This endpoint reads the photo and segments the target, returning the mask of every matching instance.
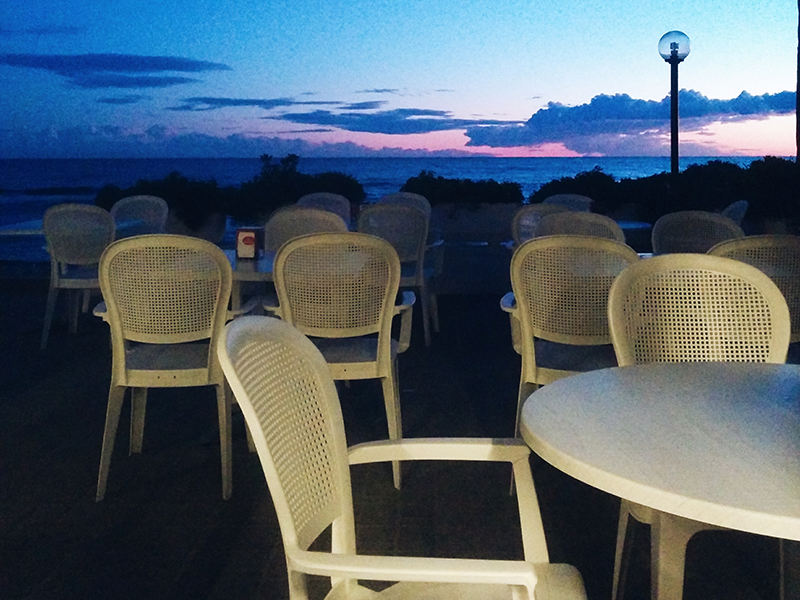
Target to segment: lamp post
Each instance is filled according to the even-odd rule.
[[[688,55],[690,51],[690,41],[687,35],[679,31],[670,31],[662,36],[658,44],[658,50],[661,56],[671,67],[671,173],[674,180],[679,171],[678,132],[678,97],[679,93],[678,82],[678,66]]]

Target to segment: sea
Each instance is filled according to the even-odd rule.
[[[159,180],[176,171],[188,178],[201,181],[215,180],[221,187],[239,185],[258,176],[262,164],[260,158],[169,159],[0,159],[0,263],[33,263],[41,265],[48,262],[43,236],[29,232],[40,230],[43,213],[50,206],[64,202],[94,203],[98,190],[111,183],[123,189],[141,180]],[[363,185],[369,203],[385,194],[397,191],[408,179],[426,171],[445,178],[514,182],[519,183],[526,198],[547,182],[598,168],[615,179],[640,178],[670,170],[670,157],[497,158],[493,157],[299,158],[298,171],[311,174],[333,171],[351,175]],[[680,169],[714,160],[722,160],[746,167],[760,157],[681,157]],[[231,223],[229,229],[235,229],[236,224]]]

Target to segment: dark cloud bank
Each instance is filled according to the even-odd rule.
[[[285,97],[261,99],[214,97],[187,97],[168,111],[193,112],[255,108],[265,111],[264,118],[297,126],[283,135],[337,130],[398,136],[456,130],[465,131],[469,147],[508,148],[558,144],[581,154],[630,155],[662,155],[668,143],[670,108],[669,96],[659,101],[635,99],[626,94],[596,96],[588,103],[570,107],[553,101],[524,122],[455,118],[450,111],[419,108],[384,109],[388,101],[377,100],[349,103],[333,100],[301,100]],[[23,156],[39,155],[44,151],[64,156],[85,156],[89,151],[96,156],[251,156],[263,153],[293,152],[308,155],[363,155],[375,152],[353,144],[316,145],[303,141],[240,135],[216,137],[193,134],[166,136],[163,127],[132,135],[115,128],[76,128],[55,133],[49,131],[24,140],[11,130],[1,134],[8,152]],[[178,57],[111,54],[55,55],[1,54],[0,65],[48,71],[65,78],[70,85],[85,89],[132,90],[165,88],[197,82],[199,74],[232,70],[227,65]],[[751,120],[795,112],[795,92],[786,92],[756,96],[744,92],[730,100],[711,99],[694,90],[680,90],[681,131],[697,131],[714,122]],[[150,96],[131,94],[98,98],[100,104],[126,106],[149,100]],[[398,96],[399,90],[392,87],[358,91],[358,93]],[[702,153],[710,148],[698,146],[695,151]],[[396,155],[405,152],[386,150]]]
[[[170,56],[146,56],[107,53],[103,54],[57,55],[23,54],[0,54],[0,65],[22,68],[45,70],[67,78],[70,83],[81,88],[154,88],[174,86],[199,81],[194,78],[179,76],[153,75],[167,72],[200,73],[209,71],[232,70],[227,66],[222,64]]]
[[[596,96],[587,104],[572,107],[553,102],[537,112],[525,124],[490,127],[474,126],[466,128],[470,146],[487,146],[496,148],[537,145],[547,143],[563,143],[566,147],[581,152],[598,152],[598,144],[605,146],[634,137],[636,142],[650,141],[656,143],[668,133],[670,124],[670,98],[666,97],[660,101],[634,99],[625,94]],[[696,131],[712,122],[764,118],[772,115],[792,113],[795,109],[795,92],[785,92],[755,96],[743,91],[737,98],[729,100],[710,99],[695,90],[681,90],[678,97],[682,131]]]

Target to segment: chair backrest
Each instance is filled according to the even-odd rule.
[[[790,342],[800,341],[800,236],[787,235],[758,235],[722,242],[709,249],[708,254],[716,256],[722,256],[742,261],[757,268],[766,274],[775,283],[782,293],[789,309],[792,330]]]
[[[749,207],[749,202],[746,200],[738,200],[728,205],[722,210],[721,214],[729,218],[738,225],[740,225]]]
[[[429,220],[423,211],[415,207],[409,205],[390,203],[379,203],[370,205],[361,210],[358,217],[357,228],[359,232],[379,237],[389,242],[394,248],[397,253],[401,263],[415,262],[421,267],[424,260],[429,224]]]
[[[269,317],[246,316],[238,318],[227,325],[217,347],[218,359],[249,427],[276,511],[287,556],[295,554],[297,549],[306,550],[318,535],[330,525],[334,525],[332,552],[354,554],[355,550],[352,497],[344,424],[335,386],[324,358],[313,344],[295,328],[285,322]]]
[[[346,197],[339,194],[327,192],[317,192],[302,196],[296,203],[299,206],[318,208],[332,212],[338,215],[346,224],[351,222],[351,203]]]
[[[98,263],[105,248],[115,239],[115,223],[109,212],[97,206],[84,204],[59,204],[46,209],[43,219],[43,229],[51,259],[61,265],[93,265]]]
[[[150,195],[137,195],[123,198],[118,201],[111,207],[110,212],[117,226],[117,239],[135,235],[165,233],[169,209],[166,201],[162,198]]]
[[[175,344],[209,339],[213,344],[221,333],[226,320],[232,280],[231,265],[223,251],[213,244],[202,239],[179,235],[155,234],[122,239],[109,246],[102,256],[99,272],[100,284],[107,310],[115,361],[124,355],[123,345],[132,342],[152,344]]]
[[[562,212],[566,212],[571,210],[568,206],[557,204],[534,203],[521,206],[515,212],[513,216],[511,225],[512,235],[515,245],[519,245],[525,241],[534,237],[534,232],[541,218],[547,215]]]
[[[266,222],[264,236],[265,250],[274,252],[290,239],[312,233],[335,232],[348,232],[347,223],[336,213],[324,209],[298,205],[289,205],[277,209]]]
[[[511,259],[511,283],[520,314],[522,354],[533,356],[533,337],[566,344],[585,345],[610,344],[607,316],[608,293],[615,278],[630,264],[639,261],[638,255],[632,248],[613,240],[587,236],[560,235],[532,239],[519,246]]]
[[[558,204],[563,205],[574,211],[585,212],[590,212],[592,203],[594,202],[592,198],[579,194],[556,194],[548,197],[543,200],[543,203],[548,204]]]
[[[697,254],[670,254],[642,260],[626,269],[613,284],[609,298],[609,320],[612,339],[619,366],[657,362],[720,361],[781,363],[785,361],[788,348],[790,328],[788,308],[780,290],[767,276],[755,267],[729,258]]]
[[[420,194],[409,192],[397,192],[382,196],[376,202],[380,204],[401,204],[415,207],[423,211],[430,221],[432,211],[430,203],[426,197]]]
[[[279,249],[274,261],[273,276],[280,307],[280,316],[308,336],[339,338],[360,336],[379,333],[379,355],[388,357],[391,340],[391,325],[395,301],[399,289],[400,263],[396,252],[388,241],[358,232],[314,234],[290,240]]]
[[[601,214],[587,212],[567,211],[544,216],[540,220],[534,231],[534,237],[554,235],[583,235],[600,237],[617,241],[625,244],[625,235],[620,226],[611,218]]]
[[[681,253],[705,253],[714,245],[725,240],[745,237],[744,233],[738,225],[730,219],[720,214],[706,211],[679,211],[664,215],[655,222],[652,232],[652,246],[654,254]]]

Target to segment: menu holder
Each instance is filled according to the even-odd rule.
[[[236,236],[236,255],[237,259],[258,259],[263,248],[264,232],[263,227],[247,227],[237,229]]]

